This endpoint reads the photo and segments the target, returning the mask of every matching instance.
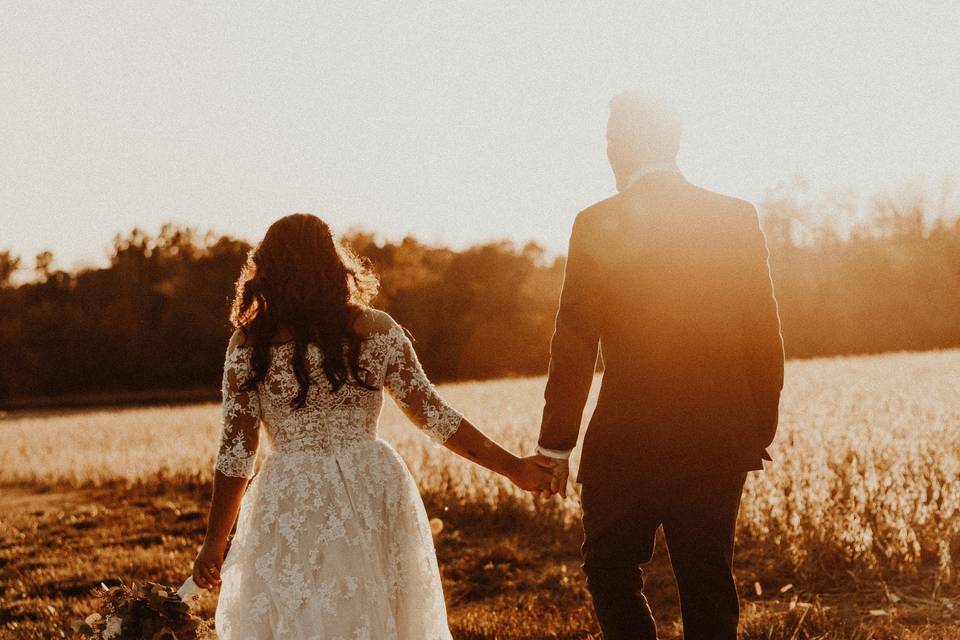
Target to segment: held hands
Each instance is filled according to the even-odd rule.
[[[533,456],[517,458],[514,470],[509,474],[510,480],[521,489],[536,493],[544,498],[558,494],[566,499],[569,470],[569,464],[567,460],[561,460],[537,454]]]
[[[537,493],[549,492],[554,479],[550,471],[536,461],[537,456],[516,458],[511,470],[508,474],[508,478],[521,489]]]
[[[549,491],[542,491],[541,496],[546,498],[551,495],[558,494],[565,498],[567,497],[567,488],[569,473],[569,460],[553,458],[539,454],[532,456],[534,463],[551,474],[551,482],[549,487]]]

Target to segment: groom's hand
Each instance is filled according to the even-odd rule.
[[[563,459],[552,458],[538,453],[533,459],[536,464],[550,471],[552,477],[550,494],[559,494],[566,499],[569,473],[569,460]]]
[[[549,492],[551,485],[554,481],[551,470],[544,468],[535,461],[534,456],[515,458],[515,463],[507,474],[510,480],[521,489],[537,494]]]

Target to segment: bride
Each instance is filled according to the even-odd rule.
[[[429,524],[415,482],[396,451],[376,434],[385,389],[417,427],[452,451],[506,477],[526,491],[549,490],[551,476],[529,458],[518,458],[490,440],[439,397],[422,370],[408,336],[389,315],[366,306],[378,286],[375,277],[335,240],[328,226],[314,215],[294,214],[276,221],[250,255],[238,281],[231,319],[236,329],[227,348],[223,379],[223,426],[206,537],[194,564],[193,579],[202,588],[221,586],[215,623],[220,640],[280,638],[359,640],[427,640],[450,638],[440,578]],[[261,438],[272,446],[254,479],[254,463]],[[236,534],[226,555],[228,535],[236,521]]]

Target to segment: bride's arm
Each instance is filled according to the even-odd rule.
[[[228,538],[238,515],[240,504],[248,482],[248,478],[227,476],[218,471],[215,475],[211,505],[208,517],[208,522],[203,544],[194,563],[193,577],[197,585],[205,589],[211,589],[220,582],[220,571],[226,552]]]
[[[211,588],[220,581],[219,572],[226,552],[228,537],[238,515],[241,500],[249,480],[252,476],[259,440],[260,405],[256,389],[242,389],[243,383],[250,374],[248,353],[239,349],[241,338],[239,333],[235,333],[228,347],[223,376],[223,426],[216,464],[212,499],[204,542],[194,564],[193,579],[202,588]]]
[[[533,458],[519,458],[488,437],[460,414],[443,401],[425,374],[410,341],[398,325],[394,325],[389,333],[392,343],[392,351],[386,366],[385,386],[404,413],[433,439],[455,453],[509,479],[524,490],[541,491],[550,487],[551,475],[533,462]]]
[[[533,461],[535,457],[521,458],[504,449],[464,418],[455,432],[443,442],[444,446],[451,451],[488,469],[508,478],[521,489],[532,491],[540,491],[549,490],[552,476]]]

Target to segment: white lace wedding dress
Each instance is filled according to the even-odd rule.
[[[384,393],[347,384],[334,394],[321,369],[322,352],[311,344],[305,357],[312,381],[304,408],[292,409],[290,401],[299,388],[292,368],[292,344],[272,345],[270,369],[254,393],[238,390],[250,372],[250,347],[240,346],[226,353],[223,392],[224,429],[215,468],[229,476],[252,477],[259,438],[270,438],[269,452],[243,498],[235,536],[221,571],[222,582],[215,622],[220,640],[310,639],[335,640],[429,640],[450,638],[432,534],[416,484],[401,458],[376,432]],[[361,344],[360,364],[375,385],[389,392],[412,421],[439,443],[447,439],[460,427],[461,415],[443,403],[428,380],[404,331],[383,313],[384,326]]]

